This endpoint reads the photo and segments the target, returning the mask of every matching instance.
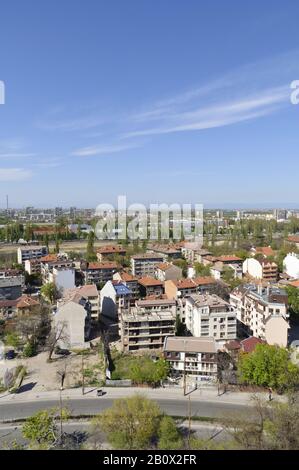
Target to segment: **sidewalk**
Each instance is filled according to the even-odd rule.
[[[181,400],[189,400],[189,395],[191,401],[197,401],[225,403],[232,404],[251,405],[253,393],[239,392],[226,392],[218,397],[217,388],[209,389],[205,388],[196,390],[184,396],[182,388],[162,388],[154,389],[138,387],[119,388],[113,387],[102,387],[105,395],[98,400],[123,398],[133,395],[137,393],[142,394],[152,399]],[[5,403],[18,402],[57,400],[60,398],[60,390],[39,392],[33,389],[17,394],[12,394],[4,393],[0,395],[0,405]],[[97,398],[96,392],[96,388],[85,388],[85,392],[83,396],[81,387],[80,388],[66,389],[61,392],[61,396],[63,400],[71,399],[78,399],[87,400]],[[268,394],[259,392],[258,396],[263,399],[268,401]],[[272,395],[275,401],[285,400],[282,396]]]

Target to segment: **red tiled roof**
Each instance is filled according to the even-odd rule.
[[[289,282],[291,283],[287,284],[293,287],[299,288],[299,280],[295,280],[296,281]]]
[[[197,286],[204,285],[215,284],[216,282],[215,278],[210,276],[204,276],[202,277],[198,277],[194,279],[194,283],[195,282]]]
[[[39,305],[39,302],[31,297],[26,295],[24,295],[19,298],[16,306],[18,307],[16,308],[24,308],[31,307]]]
[[[127,271],[124,271],[120,273],[120,278],[121,276],[122,281],[128,282],[133,281],[137,281],[137,278],[131,275],[132,274],[125,272]]]
[[[182,280],[172,281],[178,289],[189,289],[193,288],[193,289],[197,287],[197,284],[193,281],[195,280],[189,279],[180,279]]]
[[[299,236],[293,235],[295,236],[290,236],[286,239],[290,242],[299,243]]]
[[[242,261],[242,259],[233,255],[223,255],[216,258],[218,259],[216,260],[224,262],[227,261],[227,262],[232,261],[230,262],[237,261]]]
[[[51,254],[40,258],[39,261],[42,262],[46,263],[49,262],[56,262],[58,261],[58,257],[55,255]]]
[[[259,338],[252,336],[243,340],[240,342],[242,350],[247,353],[249,353],[253,352],[258,344],[265,344],[267,343],[263,340],[262,340]]]
[[[119,266],[115,263],[111,262],[100,263],[96,262],[90,262],[87,269],[95,270],[104,269],[117,269],[118,267]]]
[[[275,254],[273,250],[270,246],[266,247],[256,247],[255,249],[256,253],[260,253],[267,257],[269,256],[273,256]]]
[[[227,350],[231,351],[235,350],[239,350],[241,347],[240,342],[236,340],[233,340],[229,342],[224,345]]]
[[[115,245],[108,245],[97,249],[97,253],[104,254],[125,253],[126,252],[125,248],[121,247],[123,246]]]

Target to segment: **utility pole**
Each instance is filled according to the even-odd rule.
[[[60,392],[60,441],[62,445],[63,435],[63,420],[62,403],[62,391],[63,387],[61,385]]]
[[[183,373],[183,394],[185,397],[186,393],[186,350],[185,339],[184,341],[184,356]]]
[[[82,379],[82,395],[84,395],[84,362],[83,353],[81,357],[82,357],[81,369]]]
[[[189,393],[188,400],[188,449],[190,449],[190,445],[191,429],[191,398]]]

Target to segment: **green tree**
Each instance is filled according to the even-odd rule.
[[[18,348],[20,344],[20,339],[17,333],[15,332],[9,332],[11,333],[7,333],[7,334],[5,337],[5,341],[6,345],[10,346],[14,348]]]
[[[292,313],[296,314],[294,315],[299,315],[299,289],[295,287],[291,286],[287,286],[286,289],[288,296],[288,302]]]
[[[57,301],[58,296],[58,292],[55,284],[53,283],[48,283],[44,285],[43,285],[41,289],[41,293],[45,299],[51,303],[54,303],[56,299]]]
[[[245,353],[241,354],[238,363],[238,369],[241,382],[259,386],[271,387],[280,391],[295,388],[299,383],[299,368],[290,361],[290,355],[287,349],[275,346],[264,344],[259,344],[253,352],[248,354]]]
[[[183,259],[177,259],[173,261],[173,264],[181,268],[182,269],[182,273],[184,277],[187,277],[188,264],[187,260]]]
[[[90,233],[89,231],[88,238],[87,249],[86,258],[88,262],[94,261],[97,259],[96,254],[94,249],[95,235],[95,234],[92,230]]]
[[[29,446],[32,448],[48,449],[52,447],[57,443],[59,436],[59,432],[57,424],[57,418],[60,417],[64,420],[68,419],[69,414],[67,409],[58,410],[57,408],[51,408],[53,409],[39,411],[34,415],[27,419],[22,427],[22,433],[24,438],[29,440]]]
[[[193,264],[195,265],[194,266],[195,270],[197,276],[211,276],[211,271],[209,266],[206,266],[201,263],[197,262]]]
[[[173,418],[169,416],[163,416],[160,422],[158,433],[159,440],[158,443],[158,448],[162,450],[171,450],[182,449],[184,444],[182,437],[180,433],[177,428],[176,424]]]
[[[153,439],[157,434],[161,417],[161,411],[158,405],[154,402],[140,395],[133,395],[135,396],[119,399],[114,401],[112,407],[104,411],[92,420],[92,432],[95,432],[99,428],[106,433],[109,442],[114,449],[140,450],[149,448]]]

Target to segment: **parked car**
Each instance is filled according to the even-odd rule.
[[[13,359],[17,356],[16,355],[14,350],[10,350],[5,353],[5,358],[9,360]]]
[[[55,351],[54,351],[56,355],[69,355],[70,353],[71,352],[67,349],[63,349],[59,347],[55,348]]]

